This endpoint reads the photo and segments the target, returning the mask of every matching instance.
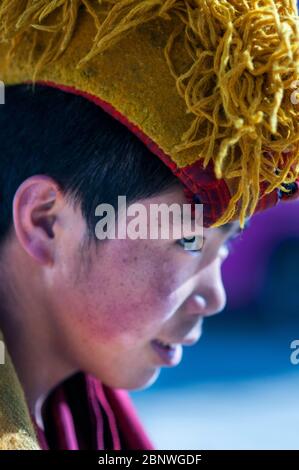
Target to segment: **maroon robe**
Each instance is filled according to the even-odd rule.
[[[125,450],[129,449],[152,450],[154,446],[146,434],[140,422],[133,404],[127,391],[107,387],[90,375],[80,372],[65,381],[53,390],[44,402],[42,409],[43,431],[33,417],[33,421],[41,448],[45,450],[53,449],[66,450]]]

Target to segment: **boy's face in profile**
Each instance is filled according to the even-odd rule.
[[[16,195],[14,205],[14,219],[17,238],[19,262],[18,277],[24,288],[32,290],[33,299],[30,315],[34,315],[32,308],[36,310],[36,338],[44,328],[43,335],[48,335],[49,346],[69,369],[92,373],[106,384],[117,388],[134,389],[147,387],[157,379],[161,367],[171,365],[163,361],[152,341],[157,340],[172,344],[192,344],[200,338],[203,318],[224,309],[226,298],[221,277],[221,265],[228,253],[225,243],[238,226],[233,224],[226,232],[220,229],[204,229],[204,246],[200,252],[185,250],[181,241],[172,239],[121,239],[86,242],[87,227],[79,209],[75,209],[51,187],[51,179],[41,178],[41,188],[37,176],[35,189],[22,200],[22,188]],[[141,201],[147,206],[151,203],[182,204],[187,203],[181,186],[158,196]],[[178,345],[172,366],[181,360],[182,347]],[[47,204],[38,201],[40,195],[47,200],[47,191],[50,196]]]
[[[52,320],[58,324],[57,334],[65,346],[65,351],[78,367],[91,372],[111,386],[131,389],[143,387],[153,382],[157,377],[163,362],[153,347],[151,342],[156,339],[168,343],[193,343],[200,337],[203,318],[218,312],[225,307],[225,294],[222,283],[220,268],[227,251],[223,244],[228,237],[216,229],[205,230],[204,235],[206,239],[203,252],[192,252],[187,250],[175,240],[135,240],[125,239],[108,240],[80,248],[84,235],[84,223],[80,231],[75,228],[77,240],[73,240],[73,232],[68,232],[59,253],[61,258],[52,270],[50,287],[53,301]],[[151,203],[185,203],[183,191],[179,188],[167,194],[143,201],[147,206]],[[78,227],[77,217],[71,225]],[[85,258],[87,254],[84,250],[88,250],[88,263]],[[182,352],[178,347],[177,355]]]

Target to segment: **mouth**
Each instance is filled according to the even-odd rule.
[[[183,352],[181,344],[176,344],[172,343],[170,344],[164,343],[156,339],[151,341],[151,345],[159,359],[160,364],[172,367],[178,365],[182,358]]]
[[[152,347],[158,356],[163,365],[174,366],[178,365],[181,361],[183,354],[183,346],[191,346],[198,342],[201,335],[200,331],[196,336],[194,335],[191,337],[183,339],[173,342],[168,342],[157,339],[152,340],[151,343]]]

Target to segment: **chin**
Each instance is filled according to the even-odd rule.
[[[144,390],[152,386],[157,380],[160,374],[161,370],[160,368],[156,368],[150,377],[148,377],[145,381],[145,379],[138,384],[136,384],[129,389],[137,391],[140,390]]]
[[[110,376],[106,381],[98,377],[105,385],[112,388],[128,390],[133,391],[143,390],[148,388],[154,384],[158,378],[160,374],[161,370],[160,368],[156,368],[144,374],[144,370],[140,375],[133,376],[131,375],[126,377],[124,376],[120,376],[111,378]]]

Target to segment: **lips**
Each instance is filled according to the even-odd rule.
[[[171,340],[165,337],[155,338],[154,341],[159,343],[163,346],[166,347],[187,346],[191,346],[197,343],[202,335],[202,331],[203,319],[199,318],[196,323],[192,323],[180,325],[182,327],[177,329],[181,331],[181,337],[171,335]]]
[[[162,346],[163,347],[169,348],[170,349],[175,347],[176,345],[176,343],[168,343],[161,341],[157,339],[155,339],[155,342]]]
[[[159,360],[160,365],[174,366],[178,365],[182,358],[182,345],[170,343],[170,344],[162,342],[159,340],[152,340],[151,343],[152,347],[156,354],[156,356]]]
[[[160,361],[160,365],[175,366],[179,364],[182,358],[183,350],[182,346],[190,346],[194,344],[198,341],[200,334],[199,336],[187,338],[181,340],[168,342],[163,340],[157,339],[151,341],[152,347],[161,362]]]
[[[166,341],[158,339],[153,340],[165,347],[173,348],[180,345],[185,346],[191,346],[197,343],[200,337],[200,335],[199,335],[192,337],[178,340],[174,341]]]

